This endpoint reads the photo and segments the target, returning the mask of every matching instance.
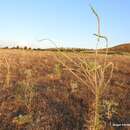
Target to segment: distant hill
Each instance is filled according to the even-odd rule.
[[[80,48],[66,48],[63,47],[59,48],[43,48],[45,49],[41,48],[32,48],[33,50],[40,51],[57,51],[72,52],[78,52],[91,53],[95,53],[95,50],[94,49]],[[126,44],[122,44],[112,47],[109,48],[108,54],[121,54],[130,53],[130,43],[124,43]],[[0,48],[7,49],[23,49],[21,48],[28,50],[32,49],[30,48],[32,47],[22,46],[24,47],[18,46],[16,46],[15,43],[13,47],[11,47],[7,45],[6,47],[2,47]],[[102,49],[98,49],[98,53],[104,54],[105,52],[106,54],[106,49],[104,48]]]
[[[127,44],[122,44],[109,48],[110,51],[114,51],[123,52],[130,52],[130,43],[125,43]]]
[[[50,51],[58,51],[58,49],[60,50],[61,51],[73,52],[71,51],[79,52],[87,52],[92,53],[96,51],[94,49],[80,48],[60,48],[56,49],[58,48],[49,48],[47,49],[39,49],[37,50]],[[130,52],[130,43],[125,43],[127,44],[122,44],[112,47],[109,48],[109,53],[115,53],[113,52],[117,53],[126,52]],[[107,49],[99,49],[100,53],[105,53],[105,50]]]

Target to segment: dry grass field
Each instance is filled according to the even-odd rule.
[[[60,53],[59,52],[43,51],[24,50],[1,49],[0,52],[0,130],[85,130],[90,129],[91,121],[91,117],[93,110],[93,103],[94,97],[91,91],[70,72],[62,63],[73,68],[73,71],[78,70],[78,67]],[[129,126],[122,127],[112,126],[112,124],[130,124],[130,55],[122,55],[115,54],[107,56],[107,62],[111,62],[114,64],[114,68],[111,80],[107,89],[102,95],[101,99],[103,99],[100,111],[100,119],[103,123],[101,130],[129,130],[130,128]],[[95,54],[83,53],[77,53],[69,52],[65,54],[70,57],[78,64],[80,64],[79,57],[88,63],[94,61]],[[97,59],[100,64],[103,64],[103,60],[104,54],[99,54]],[[105,79],[108,75],[106,71]],[[111,101],[109,103],[106,101]]]

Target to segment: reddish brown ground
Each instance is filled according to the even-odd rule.
[[[90,108],[92,102],[94,98],[91,92],[88,91],[86,87],[75,78],[66,68],[61,65],[60,71],[61,75],[55,72],[56,65],[59,64],[55,56],[55,52],[47,52],[19,50],[4,50],[0,50],[0,130],[18,130],[16,129],[24,130],[83,130],[89,126],[88,121],[92,111]],[[109,89],[103,95],[103,99],[111,99],[118,103],[117,113],[110,118],[109,122],[104,115],[103,119],[105,123],[111,122],[118,123],[130,123],[130,56],[120,55],[108,55],[108,61],[114,63],[114,71],[113,76],[110,83]],[[28,109],[26,104],[22,100],[18,100],[16,90],[22,82],[28,83],[35,87],[36,94],[33,98],[32,102],[31,107]],[[21,125],[19,125],[13,122],[14,118],[20,115],[28,115],[30,112],[33,116],[31,122]],[[90,60],[94,58],[94,54],[79,54],[80,56]],[[68,62],[64,56],[57,54],[65,63],[75,67],[73,64]],[[69,53],[77,62],[77,54]],[[73,84],[79,87],[73,92],[71,86]],[[100,55],[100,61],[102,59],[103,55]],[[27,81],[27,76],[28,78],[29,81]],[[122,130],[124,128],[119,128]],[[112,128],[116,130],[116,128]],[[106,130],[106,128],[103,129]]]

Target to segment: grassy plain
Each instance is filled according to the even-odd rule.
[[[59,52],[45,51],[23,50],[17,49],[0,49],[0,130],[81,130],[90,129],[91,121],[91,116],[93,112],[93,103],[94,97],[91,91],[71,73],[61,62],[73,69],[73,71],[78,70],[78,63],[80,66],[80,59],[82,59],[88,63],[94,62],[95,54],[91,53],[77,52],[65,52],[65,56],[66,55],[75,61],[77,65],[74,64],[63,55]],[[115,53],[113,54],[109,54],[107,58],[107,62],[112,62],[114,65],[114,70],[107,91],[104,92],[101,97],[103,100],[100,111],[102,126],[101,130],[117,130],[117,126],[112,128],[112,124],[130,124],[130,55],[120,55]],[[98,63],[103,65],[104,54],[99,54],[97,58]],[[118,127],[118,129],[125,130],[129,130],[128,127]],[[108,75],[106,71],[105,79]],[[111,101],[109,103],[106,101]]]

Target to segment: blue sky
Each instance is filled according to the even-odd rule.
[[[26,44],[30,43],[34,47],[53,47],[49,42],[38,43],[37,40],[44,38],[49,38],[57,42],[58,46],[69,47],[94,48],[96,43],[96,39],[93,35],[96,31],[96,18],[92,13],[89,7],[89,2],[95,7],[101,18],[101,29],[102,33],[106,35],[109,39],[109,46],[113,46],[121,43],[130,42],[130,1],[128,0],[70,0],[0,0],[0,40],[18,41],[22,42],[19,44]],[[100,47],[104,46],[104,42],[101,42]]]

